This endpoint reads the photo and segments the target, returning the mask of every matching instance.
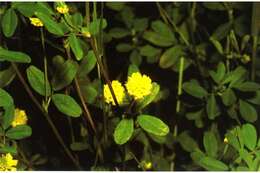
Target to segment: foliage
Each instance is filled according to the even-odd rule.
[[[257,127],[260,98],[258,47],[258,3],[212,2],[190,2],[186,3],[178,2],[156,3],[144,5],[124,2],[87,2],[83,3],[71,2],[0,2],[0,11],[0,153],[18,160],[18,164],[13,164],[17,170],[40,170],[59,169],[64,165],[69,170],[156,170],[163,171],[167,170],[250,171],[259,171],[260,154],[259,150],[260,144],[259,131]],[[29,115],[23,123],[12,127],[17,107],[23,107]],[[42,127],[46,130],[46,136],[41,136]],[[38,146],[31,149],[31,145]],[[51,153],[49,146],[55,154]]]

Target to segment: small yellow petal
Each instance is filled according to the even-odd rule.
[[[119,81],[115,80],[111,82],[111,84],[117,101],[119,105],[123,103],[125,98],[125,90],[121,83]],[[110,103],[112,103],[112,105],[115,105],[115,103],[110,90],[108,84],[107,84],[105,85],[104,86],[104,91],[103,89],[104,94],[105,102]]]
[[[12,122],[12,126],[15,127],[18,125],[23,125],[27,124],[28,119],[25,111],[17,108],[16,107],[15,112],[14,118]]]
[[[37,27],[42,27],[43,25],[42,21],[38,18],[31,17],[29,18],[30,20],[32,25],[36,26]]]

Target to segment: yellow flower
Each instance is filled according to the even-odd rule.
[[[146,96],[150,94],[152,89],[152,83],[151,79],[147,76],[146,75],[142,75],[138,72],[135,72],[129,77],[127,83],[125,85],[129,94],[135,98],[136,100],[141,99]]]
[[[1,158],[0,156],[0,171],[16,171],[16,167],[18,162],[18,160],[14,160],[11,154],[9,153],[5,155],[2,154]]]
[[[118,103],[118,104],[122,104],[124,100],[125,96],[125,92],[124,88],[120,82],[116,80],[113,80],[112,83],[112,87],[115,94],[116,99]],[[108,85],[106,85],[108,84],[104,85],[104,92],[103,90],[104,94],[105,102],[110,103],[112,103],[112,105],[115,105],[115,103],[111,93]]]
[[[14,119],[12,123],[13,128],[14,127],[18,125],[23,125],[27,123],[28,119],[25,111],[23,110],[21,110],[17,108],[16,107],[15,112]]]
[[[224,139],[224,143],[226,143],[227,145],[228,141],[227,137],[226,136]]]
[[[59,13],[64,14],[69,12],[69,9],[67,5],[59,5],[61,6],[57,6],[56,9]]]
[[[43,25],[42,21],[38,18],[31,17],[29,18],[30,20],[32,25],[36,26],[37,27],[42,27]]]
[[[145,162],[144,165],[144,169],[146,170],[150,170],[152,167],[152,163],[150,162]]]

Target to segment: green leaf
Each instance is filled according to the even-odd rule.
[[[19,125],[10,129],[6,132],[6,136],[11,139],[18,140],[31,136],[32,132],[32,130],[30,126],[24,125]]]
[[[197,98],[203,99],[202,98],[207,96],[208,94],[208,92],[197,83],[195,82],[185,82],[183,85],[183,87],[184,91],[193,96]]]
[[[77,12],[71,16],[71,20],[73,25],[79,27],[81,27],[83,24],[83,17],[81,13]]]
[[[208,156],[213,157],[215,158],[217,155],[218,149],[218,145],[217,140],[214,133],[210,131],[204,133],[203,141],[204,147]]]
[[[17,150],[15,146],[4,146],[0,148],[0,153],[10,153],[15,155],[16,153],[17,155]]]
[[[240,150],[240,144],[238,139],[236,135],[231,132],[229,132],[226,136],[228,140],[228,143],[231,145],[238,151]]]
[[[121,11],[124,7],[125,6],[125,2],[106,2],[106,6],[110,9],[117,11]]]
[[[224,64],[225,63],[221,62],[218,64],[217,71],[217,72],[211,70],[210,72],[209,70],[209,73],[213,80],[218,84],[219,84],[224,77],[226,73],[226,69]]]
[[[14,102],[13,103],[13,98],[12,98],[10,94],[9,96],[9,93],[4,90],[0,88],[0,107],[3,107],[12,105]]]
[[[35,14],[43,23],[46,28],[49,32],[58,36],[63,36],[64,34],[63,30],[62,29],[59,24],[55,21],[53,19],[51,16],[41,12],[37,11],[36,13],[35,11]]]
[[[31,58],[26,54],[21,52],[16,51],[12,51],[5,49],[1,47],[0,48],[0,61],[5,60],[10,62],[25,63],[29,63],[31,62]]]
[[[250,124],[244,124],[242,127],[242,136],[245,146],[252,151],[255,149],[257,141],[257,134],[256,130],[254,126]]]
[[[88,51],[88,52],[87,56],[84,57],[81,62],[78,70],[78,75],[80,76],[84,76],[91,72],[94,68],[96,65],[96,58],[94,53],[93,50],[92,50]]]
[[[34,15],[36,4],[35,2],[25,2],[27,3],[21,2],[12,2],[12,8],[15,8],[17,10],[23,15],[27,17],[30,17]]]
[[[210,37],[210,40],[220,54],[223,54],[224,53],[223,48],[220,42],[212,37]]]
[[[260,91],[256,91],[254,96],[251,98],[246,100],[249,102],[257,105],[260,105]]]
[[[143,129],[149,133],[151,133],[158,136],[163,136],[167,135],[169,131],[169,127],[162,121],[160,119],[150,115],[146,115],[142,114],[137,117],[137,121],[138,123],[141,127]]]
[[[158,94],[160,90],[160,87],[157,83],[153,82],[152,85],[153,83],[153,87],[151,93],[151,94],[145,97],[139,102],[137,104],[137,109],[140,110],[141,110],[151,103],[156,97]]]
[[[121,145],[126,143],[131,137],[133,133],[134,129],[134,124],[133,119],[122,119],[118,124],[116,127],[115,131],[114,132],[114,139],[117,144]]]
[[[232,89],[228,88],[222,93],[221,97],[224,105],[229,106],[230,106],[235,103],[237,99],[235,94]]]
[[[222,24],[218,26],[211,36],[213,38],[216,40],[220,41],[226,37],[229,33],[232,27],[232,22],[228,22],[223,24]]]
[[[80,42],[79,37],[78,39],[74,33],[71,33],[69,36],[68,41],[69,39],[69,44],[71,48],[73,53],[74,53],[75,56],[78,61],[82,59],[83,57],[83,52]]]
[[[140,47],[140,55],[147,57],[151,57],[156,56],[161,53],[161,49],[159,49],[147,44],[147,45]]]
[[[4,107],[4,111],[5,111],[3,116],[2,125],[3,129],[4,129],[6,130],[11,124],[14,118],[15,111],[15,107],[14,104],[10,104],[12,105],[6,106]]]
[[[83,151],[89,149],[89,144],[88,143],[78,142],[73,142],[70,146],[71,150],[74,151]]]
[[[151,27],[157,34],[166,38],[167,38],[173,42],[176,42],[176,39],[173,32],[169,27],[168,25],[167,25],[163,22],[159,20],[155,20],[157,21],[153,21],[151,25]]]
[[[110,35],[114,38],[120,39],[118,38],[123,38],[131,34],[130,31],[124,28],[114,27],[116,28],[112,28],[109,32]]]
[[[190,136],[187,131],[182,132],[180,135],[179,133],[177,140],[178,138],[178,141],[184,150],[188,152],[192,152],[196,150],[197,148],[198,150],[198,145],[196,141],[191,137]]]
[[[31,66],[27,68],[26,73],[27,71],[27,77],[30,84],[33,89],[38,93],[43,96],[50,96],[51,94],[51,90],[50,85],[48,81],[45,82],[45,76],[43,72],[36,67],[32,65]]]
[[[128,68],[128,75],[126,76],[130,76],[133,74],[131,73],[139,72],[139,70],[138,66],[137,66],[134,64],[130,64]]]
[[[155,32],[149,31],[145,31],[143,35],[143,38],[153,44],[157,46],[166,47],[172,46],[175,42],[175,40],[171,40],[170,38],[166,37]]]
[[[164,69],[167,68],[171,67],[172,66],[177,62],[180,57],[185,55],[185,53],[183,49],[183,46],[179,45],[177,45],[175,46],[170,48],[165,51],[162,55],[159,62],[159,66]]]
[[[52,100],[54,104],[60,112],[64,113],[66,115],[73,117],[78,117],[82,114],[82,110],[80,106],[78,104],[71,96],[62,94],[55,94],[52,96]]]
[[[10,37],[14,34],[15,31],[17,26],[18,20],[17,16],[15,12],[12,8],[9,8],[4,14],[3,18],[2,19],[2,30],[5,36],[9,38]]]
[[[260,86],[258,83],[252,82],[246,81],[248,82],[241,83],[243,84],[235,85],[232,87],[235,88],[241,91],[248,92],[254,92],[258,90],[259,90]]]
[[[200,166],[201,166],[205,169],[209,171],[226,171],[228,170],[228,166],[224,163],[220,161],[210,157],[203,157],[199,162]]]
[[[75,61],[71,60],[68,60],[60,66],[56,71],[51,82],[52,86],[54,90],[55,91],[60,90],[67,86],[72,82],[76,75],[78,70],[78,65]]]
[[[203,6],[211,10],[217,10],[222,11],[226,10],[225,5],[224,7],[223,2],[205,2],[204,1]]]
[[[124,43],[120,43],[116,46],[116,50],[119,52],[128,52],[132,50],[133,48],[134,47],[130,44]]]
[[[80,88],[84,99],[87,103],[93,104],[95,101],[98,95],[98,91],[91,85],[84,85],[82,86],[81,84]]]
[[[218,106],[216,102],[215,95],[213,94],[211,94],[208,99],[207,102],[206,110],[207,110],[208,117],[210,120],[214,120],[220,113]]]
[[[100,31],[100,29],[105,29],[107,25],[107,23],[106,19],[101,19],[103,20],[99,19],[96,19],[94,20],[90,23],[89,30],[92,36],[93,35],[97,35]],[[100,28],[101,27],[103,28]]]
[[[140,66],[142,62],[142,57],[139,52],[138,50],[134,49],[130,54],[129,58],[131,63],[137,66]]]
[[[203,116],[204,110],[205,109],[200,109],[199,111],[193,112],[187,112],[186,115],[185,115],[188,120],[194,120],[199,119]]]
[[[243,119],[249,122],[255,122],[257,119],[257,113],[254,107],[248,103],[240,99],[239,102],[239,110],[241,115]]]
[[[223,81],[222,80],[222,84],[225,84],[230,83],[230,85],[228,86],[233,87],[236,83],[236,85],[244,80],[246,76],[247,72],[247,70],[241,66],[238,67],[233,71],[227,74]]]
[[[8,85],[12,82],[16,75],[16,73],[13,67],[10,65],[9,68],[8,68],[4,70],[0,71],[0,88],[2,88]]]
[[[133,23],[133,27],[135,31],[140,32],[141,32],[147,29],[148,25],[148,18],[138,18],[134,19]]]

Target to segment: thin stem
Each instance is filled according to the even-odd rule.
[[[17,74],[20,81],[23,85],[30,98],[31,98],[34,103],[42,113],[45,117],[47,121],[51,127],[52,130],[57,139],[60,143],[68,156],[72,161],[77,168],[77,169],[82,170],[81,166],[80,165],[75,159],[70,151],[65,144],[58,131],[52,121],[48,113],[45,109],[43,109],[41,105],[33,94],[30,89],[18,68],[17,67],[15,63],[12,63],[12,65]]]
[[[178,90],[177,95],[178,93],[178,98],[176,108],[176,113],[179,113],[180,111],[180,106],[181,102],[179,97],[181,96],[182,92],[182,84],[183,78],[184,62],[184,57],[181,57],[180,61],[179,72],[178,86]]]
[[[81,90],[79,86],[79,85],[78,81],[77,76],[74,81],[75,82],[76,90],[80,99],[81,102],[84,110],[84,114],[87,118],[90,123],[91,126],[95,133],[97,133],[97,131],[94,123],[89,110],[86,104],[85,103]]]
[[[45,105],[43,106],[47,106],[46,104],[48,101],[48,95],[47,97],[48,93],[47,94],[48,90],[47,92],[48,77],[47,62],[46,52],[45,49],[45,45],[44,32],[42,28],[40,29],[41,33],[41,40],[42,46],[44,57],[44,76],[45,92]],[[48,111],[47,107],[45,107],[46,111]]]
[[[168,23],[166,19],[168,19],[168,20],[173,27],[175,31],[179,34],[181,38],[186,45],[187,46],[189,47],[190,45],[188,41],[176,25],[171,19],[169,15],[167,13],[161,6],[159,2],[156,2],[156,4],[159,10],[160,14],[166,23]]]

